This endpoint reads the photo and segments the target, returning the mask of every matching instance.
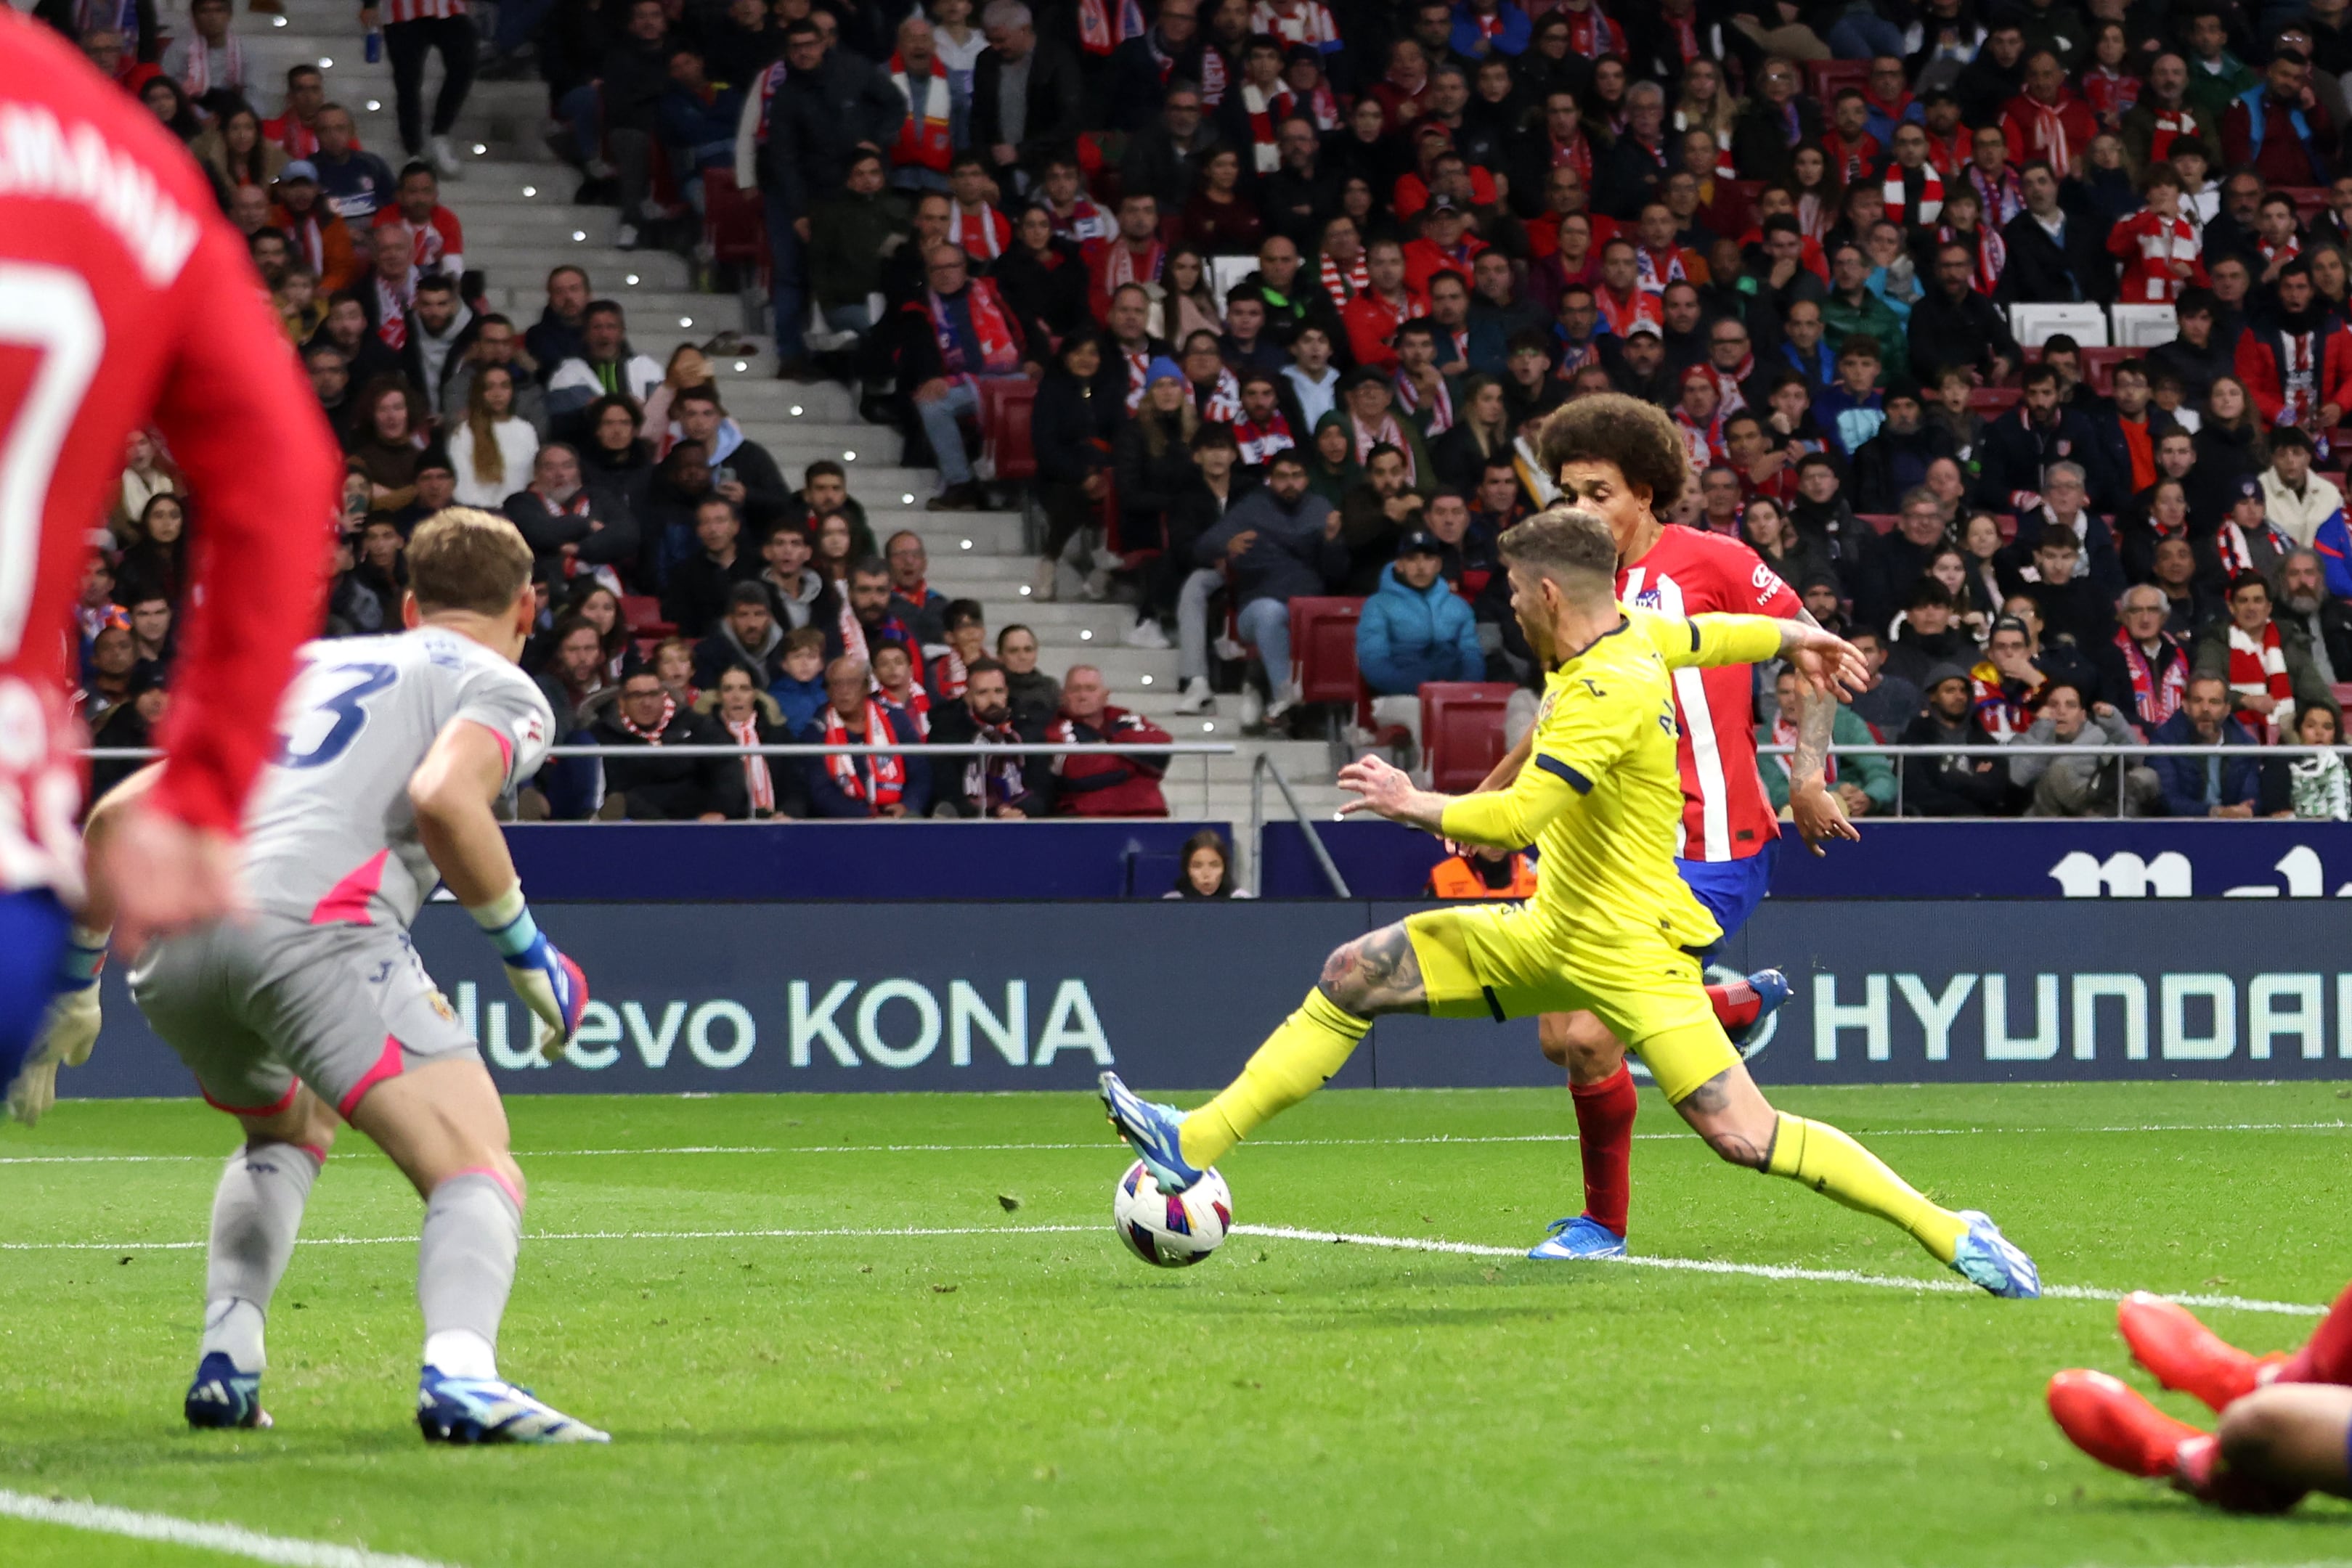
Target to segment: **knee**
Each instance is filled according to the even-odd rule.
[[[1709,1147],[1726,1163],[1741,1167],[1761,1171],[1767,1168],[1769,1154],[1769,1145],[1759,1145],[1742,1133],[1728,1129],[1717,1129],[1702,1134]]]
[[[1318,988],[1332,1003],[1347,1012],[1361,1017],[1370,1015],[1371,999],[1369,985],[1359,959],[1361,943],[1360,939],[1336,949],[1328,956],[1318,980]]]
[[[1614,1074],[1623,1063],[1623,1048],[1607,1028],[1592,1014],[1580,1013],[1562,1016],[1547,1016],[1539,1025],[1539,1038],[1549,1059],[1567,1068],[1572,1082],[1580,1084],[1595,1083]]]
[[[2273,1396],[2270,1390],[2259,1390],[2230,1405],[2220,1420],[2217,1434],[2222,1457],[2230,1469],[2263,1475],[2281,1443],[2284,1440],[2289,1422],[2284,1401]]]

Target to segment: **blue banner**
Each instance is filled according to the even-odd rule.
[[[1085,1089],[1106,1066],[1155,1089],[1207,1089],[1223,1084],[1307,991],[1332,947],[1415,906],[1337,899],[1318,904],[1138,903],[1120,904],[541,904],[543,928],[583,966],[595,1000],[565,1061],[541,1064],[496,956],[461,911],[431,905],[415,932],[419,949],[509,1092]],[[1728,947],[1721,974],[1773,964],[1791,974],[1796,994],[1749,1051],[1765,1083],[1915,1082],[2085,1079],[2352,1077],[2352,960],[2333,925],[2276,902],[2242,904],[2221,920],[2160,903],[1769,901]],[[1477,1086],[1560,1082],[1537,1050],[1533,1019],[1508,1022],[1383,1019],[1336,1082],[1345,1086]],[[178,1060],[147,1030],[112,965],[105,978],[106,1027],[90,1064],[61,1073],[61,1090],[76,1096],[179,1095],[193,1088]]]

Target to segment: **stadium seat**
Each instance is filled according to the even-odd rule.
[[[1220,309],[1223,308],[1230,291],[1257,268],[1256,259],[1254,256],[1219,256],[1213,259],[1213,291]]]
[[[2106,346],[2109,340],[2109,323],[2105,309],[2096,304],[2021,304],[2009,307],[2011,331],[2021,346],[2034,346],[2061,332],[2073,336],[2081,346]]]
[[[757,190],[744,191],[736,185],[731,171],[715,167],[704,172],[705,237],[716,263],[753,265],[761,261],[764,237],[761,199]]]
[[[2011,387],[1979,387],[1970,392],[1969,405],[1976,413],[1989,417],[2013,407],[2022,399],[2021,389]]]
[[[2265,192],[2265,195],[2280,195],[2289,198],[2295,205],[2298,222],[2306,224],[2314,217],[2327,209],[2327,189],[2322,186],[2294,186],[2273,185]]]
[[[1427,683],[1420,688],[1423,751],[1432,789],[1444,793],[1460,793],[1476,789],[1506,752],[1503,721],[1506,706],[1516,687],[1507,683]]]
[[[659,599],[654,595],[625,594],[619,598],[624,621],[634,636],[665,638],[675,631],[675,626],[664,617]]]
[[[1890,534],[1901,521],[1898,514],[1881,514],[1857,513],[1858,520],[1869,525],[1879,535]]]
[[[1292,678],[1299,689],[1299,701],[1310,704],[1342,704],[1353,708],[1361,695],[1361,679],[1356,659],[1356,637],[1364,601],[1359,598],[1326,597],[1297,597],[1288,601],[1292,651]]]
[[[1822,106],[1824,122],[1828,120],[1834,93],[1844,86],[1864,89],[1868,85],[1869,63],[1865,60],[1821,60],[1806,62],[1803,67],[1808,91]]]
[[[2331,693],[2339,709],[2352,708],[2352,683],[2339,682],[2332,685]]]
[[[980,404],[978,422],[982,439],[983,460],[997,482],[1022,483],[1033,479],[1037,472],[1031,435],[1031,423],[1035,396],[1035,385],[1025,381],[992,378],[979,382]]]
[[[2113,326],[2113,341],[2118,345],[2142,349],[2154,347],[2175,339],[2178,335],[2175,308],[2168,304],[2118,304],[2110,308]]]

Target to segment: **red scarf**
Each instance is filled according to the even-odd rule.
[[[881,693],[882,698],[908,715],[916,729],[919,739],[929,740],[930,729],[929,716],[930,703],[929,695],[919,681],[910,679],[908,695],[903,703],[886,688]]]
[[[1672,419],[1681,433],[1695,473],[1701,472],[1711,464],[1722,461],[1727,453],[1722,430],[1728,416],[1720,406],[1706,429],[1699,428],[1688,413],[1678,406],[1673,411]]]
[[[661,720],[651,731],[642,728],[628,717],[625,708],[620,704],[614,704],[612,710],[625,730],[649,747],[659,747],[667,729],[674,720],[677,710],[675,698],[665,691]]]
[[[1355,460],[1360,466],[1366,464],[1372,447],[1384,444],[1393,447],[1402,455],[1406,467],[1408,483],[1417,483],[1412,447],[1400,428],[1395,415],[1391,413],[1383,414],[1378,426],[1367,430],[1351,413],[1348,415],[1349,432],[1353,440]]]
[[[1126,284],[1160,281],[1164,265],[1164,249],[1160,240],[1155,237],[1142,254],[1145,259],[1139,267],[1134,252],[1124,238],[1114,236],[1105,256],[1104,294],[1107,298]]]
[[[1989,177],[1971,162],[1967,176],[1979,195],[1983,225],[1988,231],[2002,227],[2024,209],[2021,181],[2014,169],[2006,167],[1998,180]]]
[[[834,754],[824,760],[838,789],[850,800],[868,802],[878,815],[880,809],[899,802],[905,784],[905,760],[900,754],[850,755]],[[889,744],[897,738],[881,704],[869,697],[864,707],[864,743]],[[838,712],[829,703],[824,710],[823,742],[827,745],[852,744],[852,738]]]
[[[1977,292],[1990,296],[1998,285],[2006,259],[2005,244],[1997,233],[1987,227],[1979,227],[1975,233],[1974,250],[1978,258],[1970,287]],[[1938,244],[1969,244],[1960,238],[1958,231],[1947,225],[1939,225],[1937,231]]]
[[[1012,225],[1002,213],[987,205],[969,211],[951,202],[952,219],[948,241],[964,249],[968,256],[993,259],[1002,256],[1012,236]]]
[[[755,754],[745,758],[743,764],[747,791],[751,805],[755,811],[773,812],[775,802],[772,780],[765,757]],[[756,716],[739,721],[724,720],[728,732],[740,744],[747,747],[760,745]]]
[[[1244,83],[1241,100],[1250,126],[1253,165],[1256,173],[1263,176],[1276,172],[1280,162],[1276,132],[1280,122],[1292,114],[1296,99],[1290,92],[1279,89],[1269,96],[1253,83]]]
[[[1146,26],[1137,0],[1121,0],[1115,26],[1105,0],[1080,0],[1078,21],[1081,47],[1086,55],[1108,56],[1120,43],[1144,33]]]
[[[2267,695],[2279,705],[2273,714],[2266,716],[2245,708],[2237,709],[2238,720],[2256,731],[2274,723],[2284,729],[2292,718],[2292,685],[2284,664],[2281,636],[2274,622],[2265,622],[2259,641],[2232,623],[2228,637],[2230,660],[2229,677],[2231,694]]]
[[[1694,16],[1668,16],[1667,21],[1674,33],[1677,57],[1685,67],[1701,56],[1702,45]]]
[[[920,167],[945,174],[950,157],[950,99],[949,75],[943,64],[935,56],[923,86],[920,103],[901,57],[894,53],[887,66],[894,84],[908,102],[909,110],[893,147],[893,164],[901,167]]]
[[[2114,641],[2120,651],[2132,687],[2135,710],[2143,724],[2151,728],[2169,718],[2182,705],[2188,676],[2187,659],[2171,660],[2160,680],[2155,674],[2149,660],[2128,632],[2118,629]]]
[[[1600,10],[1598,5],[1589,3],[1582,10],[1562,9],[1570,25],[1570,51],[1589,60],[1597,60],[1606,54],[1622,55],[1625,51],[1624,37],[1622,29]]]
[[[1662,294],[1671,283],[1689,280],[1682,248],[1670,245],[1663,254],[1663,259],[1645,246],[1636,246],[1637,286],[1643,291]]]
[[[406,291],[394,290],[386,285],[380,272],[373,273],[378,309],[377,337],[388,347],[396,351],[404,348],[406,334],[404,313],[413,291],[415,275],[412,270],[409,287]]]
[[[1569,142],[1563,144],[1548,137],[1550,152],[1549,167],[1556,167],[1565,164],[1575,168],[1587,191],[1591,191],[1594,159],[1590,141],[1580,130]]]
[[[935,661],[932,667],[930,687],[943,701],[963,696],[968,685],[968,669],[961,658],[951,649]]]
[[[1717,424],[1747,408],[1743,389],[1743,382],[1754,374],[1757,365],[1752,350],[1739,366],[1728,372],[1717,369],[1710,361],[1704,366],[1717,387],[1718,397]]]
[[[2084,101],[2100,120],[2111,122],[2116,121],[2135,106],[2142,85],[2138,78],[2103,66],[2094,66],[2084,73],[2080,87]]]
[[[1138,352],[1122,352],[1127,364],[1129,386],[1124,407],[1131,414],[1137,410],[1148,387],[1148,369],[1151,356],[1148,350]]]
[[[291,159],[310,160],[320,149],[315,131],[304,125],[290,111],[265,124],[263,129],[265,136],[284,149]]]
[[[1955,177],[1970,162],[1971,133],[1966,126],[1958,126],[1948,137],[1938,138],[1932,131],[1927,132],[1929,149],[1928,164],[1948,179]]]
[[[1279,452],[1294,448],[1297,444],[1285,416],[1276,411],[1262,424],[1247,421],[1237,421],[1232,428],[1240,448],[1243,465],[1254,467],[1262,466]]]
[[[1876,139],[1864,132],[1850,142],[1835,131],[1825,132],[1822,139],[1822,147],[1842,183],[1850,184],[1860,182],[1877,162],[1880,150]]]
[[[1920,192],[1916,204],[1909,200],[1906,171],[1899,165],[1890,163],[1885,172],[1882,190],[1883,202],[1890,216],[1904,224],[1928,225],[1937,222],[1943,206],[1943,180],[1932,163],[1922,165],[1918,172],[1921,177]]]
[[[1204,423],[1231,424],[1240,417],[1241,408],[1239,381],[1231,370],[1221,367],[1216,382],[1205,402],[1199,402],[1198,387],[1188,386],[1188,390],[1197,402],[1200,417]]]
[[[973,335],[977,339],[982,362],[977,366],[965,365],[963,350],[951,326],[948,303],[935,291],[929,291],[929,308],[945,374],[949,380],[968,379],[978,374],[1009,374],[1019,368],[1020,355],[1010,319],[998,298],[994,283],[987,278],[971,279],[964,295]]]
[[[1199,85],[1203,103],[1212,107],[1221,105],[1226,83],[1224,62],[1218,49],[1213,46],[1200,49],[1201,78]],[[1178,62],[1177,57],[1162,52],[1158,30],[1154,28],[1145,34],[1147,48],[1152,58],[1160,85],[1164,89],[1171,78]]]
[[[1336,308],[1370,287],[1366,252],[1360,250],[1344,272],[1328,254],[1321,256],[1319,263],[1320,281],[1328,298]]]
[[[2021,95],[2011,107],[2023,106],[2028,156],[2044,158],[2055,171],[2066,171],[2070,166],[2072,150],[2063,111],[2069,106],[2063,98],[2055,105],[2047,105]],[[2011,214],[2004,214],[2000,221],[2006,223]]]
[[[1454,416],[1449,392],[1442,376],[1438,380],[1438,389],[1431,405],[1430,418],[1423,431],[1425,438],[1434,438],[1454,427]],[[1420,392],[1412,378],[1400,370],[1393,379],[1393,391],[1398,406],[1409,415],[1420,408]]]
[[[768,141],[773,98],[786,74],[786,65],[780,60],[766,67],[755,84],[753,92],[759,106],[754,132],[755,144],[764,147]]]
[[[2200,127],[2193,110],[2185,103],[2178,110],[2157,109],[2154,113],[2149,154],[2152,161],[2168,160],[2172,143],[2181,137],[2196,138]]]

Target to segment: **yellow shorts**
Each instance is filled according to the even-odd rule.
[[[1677,1103],[1740,1060],[1718,1024],[1704,990],[1703,968],[1697,956],[1665,944],[1591,946],[1575,951],[1529,918],[1522,904],[1478,904],[1423,911],[1404,921],[1418,962],[1432,1017],[1506,1019],[1588,1009],[1641,1057],[1671,1103]]]

